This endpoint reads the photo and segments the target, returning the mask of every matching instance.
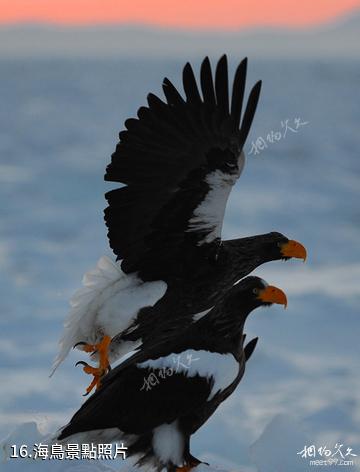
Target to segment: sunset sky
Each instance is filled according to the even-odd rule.
[[[0,23],[9,23],[29,21],[65,23],[141,23],[171,27],[206,28],[232,29],[251,26],[266,25],[304,26],[328,21],[355,8],[360,7],[360,0],[303,0],[299,1],[291,0],[137,0],[130,1],[120,0],[0,0]]]

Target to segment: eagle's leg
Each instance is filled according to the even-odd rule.
[[[198,466],[201,462],[199,461],[200,462],[193,463],[189,463],[181,467],[177,467],[176,470],[176,472],[189,472],[194,468]]]
[[[81,345],[83,351],[93,353],[98,353],[99,361],[99,369],[103,369],[108,370],[110,366],[108,357],[109,351],[109,346],[111,342],[111,337],[107,335],[104,335],[100,343],[94,344],[90,344],[83,342],[79,342],[75,344],[74,348]]]
[[[201,461],[195,457],[190,453],[190,436],[186,436],[188,437],[185,437],[184,458],[184,465],[180,467],[175,467],[173,472],[188,472],[195,468],[200,464],[203,463],[207,465],[210,465],[206,463]]]
[[[102,369],[106,369],[106,373],[108,371],[110,366],[109,359],[109,348],[111,341],[111,337],[107,335],[105,335],[102,339],[100,343],[96,345],[96,349],[98,353],[99,357],[99,368]]]
[[[77,343],[74,347],[82,345],[82,349],[86,352],[90,352],[92,353],[97,352],[99,359],[99,364],[98,368],[91,367],[91,366],[84,362],[79,362],[75,365],[81,364],[85,366],[83,369],[85,373],[93,375],[94,379],[86,390],[86,396],[90,393],[94,387],[99,388],[101,379],[110,369],[109,358],[109,346],[111,342],[111,336],[105,335],[102,339],[100,343],[94,344],[89,344],[82,342]]]
[[[185,466],[179,467],[176,468],[176,472],[189,472],[203,462],[193,456],[189,453],[188,455],[187,453],[186,464]],[[208,465],[207,463],[204,464]]]
[[[80,361],[76,363],[76,366],[80,364],[80,365],[84,365],[83,370],[85,373],[93,375],[94,377],[92,381],[88,387],[87,386],[86,392],[84,396],[88,395],[96,386],[96,390],[100,385],[101,378],[106,374],[106,370],[105,369],[97,368],[91,366],[85,362],[84,361]]]

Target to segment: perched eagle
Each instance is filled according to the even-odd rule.
[[[251,126],[259,98],[261,82],[257,82],[251,90],[245,107],[244,97],[247,63],[245,58],[237,67],[230,96],[229,92],[227,59],[224,55],[219,61],[213,75],[209,59],[205,58],[201,65],[199,88],[190,64],[186,64],[183,71],[184,98],[166,77],[162,83],[166,102],[152,94],[148,94],[148,106],[139,108],[136,119],[128,119],[105,175],[106,181],[117,182],[125,185],[105,194],[109,205],[104,212],[110,245],[117,257],[116,263],[105,257],[100,259],[95,270],[85,275],[84,286],[71,301],[72,308],[66,323],[59,354],[54,364],[54,371],[73,346],[96,354],[99,359],[99,368],[85,366],[84,370],[95,377],[87,391],[98,385],[101,377],[113,362],[129,351],[163,334],[176,332],[197,320],[213,307],[234,284],[265,262],[293,257],[306,259],[306,251],[302,245],[277,232],[225,241],[220,240],[226,203],[231,190],[241,173],[245,162],[243,147]]]
[[[244,346],[244,324],[249,313],[258,307],[275,303],[287,305],[286,295],[280,290],[257,277],[247,277],[231,288],[209,313],[174,336],[155,343],[148,349],[142,348],[126,359],[102,379],[101,386],[83,405],[66,426],[58,432],[56,440],[66,442],[109,442],[119,440],[127,446],[129,455],[137,458],[138,464],[158,470],[187,471],[201,462],[190,453],[190,437],[202,426],[218,407],[235,389],[244,374],[245,365],[255,348],[257,337]]]

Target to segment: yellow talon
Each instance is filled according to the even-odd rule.
[[[108,356],[109,346],[111,342],[110,336],[105,335],[102,339],[100,343],[96,344],[87,344],[82,342],[78,343],[74,346],[82,345],[82,349],[86,352],[98,352],[99,360],[99,368],[93,367],[83,361],[79,361],[76,365],[80,364],[84,366],[83,371],[87,374],[93,375],[94,378],[89,386],[87,387],[85,396],[87,395],[96,387],[97,390],[100,387],[101,379],[110,369],[110,366]]]
[[[97,350],[99,354],[99,367],[104,369],[108,369],[109,368],[109,364],[108,353],[111,340],[110,336],[106,335],[105,335],[100,343],[96,345]]]
[[[96,376],[95,375],[92,381],[88,387],[86,389],[86,393],[83,395],[86,396],[92,391],[95,386],[97,390],[100,385],[100,378]]]

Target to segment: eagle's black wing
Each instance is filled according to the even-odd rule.
[[[106,193],[109,206],[104,210],[110,245],[119,260],[123,260],[122,269],[126,272],[139,271],[139,275],[146,279],[166,278],[169,274],[180,275],[182,266],[199,254],[208,255],[217,250],[221,235],[222,224],[226,203],[232,186],[239,176],[244,164],[244,157],[241,153],[252,123],[260,92],[261,82],[257,83],[251,90],[245,110],[242,116],[247,60],[243,59],[236,71],[229,105],[227,57],[223,56],[218,62],[214,81],[208,57],[202,62],[200,75],[201,95],[190,64],[186,64],[183,71],[183,83],[186,99],[182,97],[168,79],[164,79],[163,86],[166,102],[152,94],[148,94],[148,106],[138,109],[138,119],[129,119],[125,122],[126,130],[120,133],[120,140],[105,173],[105,180],[122,183],[124,187]]]
[[[252,355],[254,351],[258,341],[258,337],[255,337],[245,345],[244,349],[244,353],[246,361],[247,362],[250,358]]]
[[[196,412],[209,396],[212,386],[212,380],[206,377],[197,376],[189,377],[184,373],[171,372],[167,369],[160,369],[140,368],[134,363],[124,369],[119,370],[107,381],[86,401],[62,430],[58,439],[63,439],[74,434],[87,431],[112,428],[116,427],[126,433],[139,434],[150,431],[161,424],[173,422],[178,417]]]

